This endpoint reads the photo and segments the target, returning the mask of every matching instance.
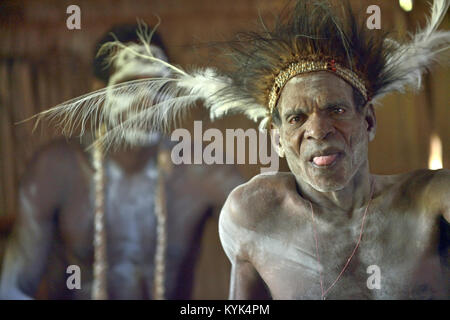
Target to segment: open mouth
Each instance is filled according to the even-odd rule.
[[[334,165],[340,158],[342,154],[342,152],[338,150],[324,150],[326,151],[317,152],[310,158],[310,162],[316,167],[321,168],[328,168]]]

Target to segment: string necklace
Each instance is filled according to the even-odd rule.
[[[93,300],[104,300],[108,299],[107,288],[107,274],[108,264],[107,260],[106,239],[105,195],[104,195],[106,179],[103,163],[105,152],[102,145],[99,141],[94,141],[93,159],[95,192],[94,227],[94,254],[93,277],[91,292]],[[172,170],[168,158],[167,153],[158,149],[157,158],[157,169],[158,175],[155,196],[155,214],[157,219],[156,234],[157,241],[154,259],[154,267],[155,265],[153,295],[155,300],[163,300],[165,297],[165,256],[167,244],[167,213],[165,187],[165,176]],[[97,134],[98,139],[106,133],[106,127],[102,125]]]
[[[360,234],[357,242],[351,254],[347,260],[343,268],[337,277],[334,281],[328,288],[329,289],[324,290],[323,278],[322,271],[319,272],[320,277],[321,295],[321,299],[325,301],[327,293],[335,286],[335,284],[338,282],[345,271],[356,252],[360,244],[364,230],[365,219],[371,202],[373,195],[374,189],[373,187],[374,183],[372,181],[371,188],[370,197],[363,216],[361,226]],[[315,220],[313,207],[311,201],[308,200],[310,206],[313,224],[313,229],[316,248],[316,258],[320,266],[319,243],[318,238],[316,230]]]
[[[93,274],[93,278],[91,290],[91,296],[93,300],[104,300],[108,299],[107,288],[107,261],[105,219],[105,203],[104,199],[105,179],[105,175],[103,163],[104,153],[103,145],[96,140],[94,143],[94,147],[92,156],[94,172],[95,197],[94,208],[94,234],[93,241],[94,253]],[[97,133],[97,138],[101,138],[106,131],[106,127],[102,124]]]

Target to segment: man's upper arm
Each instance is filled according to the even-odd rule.
[[[441,188],[443,203],[443,215],[446,220],[450,223],[450,170],[444,169],[441,174],[442,174],[442,190]]]
[[[271,299],[271,297],[263,279],[262,279],[257,271],[251,263],[247,261],[239,260],[238,258],[232,266],[230,283],[229,300],[262,300]]]
[[[37,155],[27,170],[21,182],[19,190],[18,209],[16,220],[13,230],[8,240],[2,268],[2,272],[0,280],[0,297],[5,298],[28,298],[35,293],[46,265],[54,231],[54,214],[60,203],[62,185],[61,180],[61,174],[55,166],[55,162],[62,159],[58,159],[58,153],[53,150],[46,150]]]
[[[245,205],[240,198],[244,185],[235,189],[228,198],[222,210],[219,220],[219,233],[222,246],[232,265],[229,295],[229,299],[269,299],[270,297],[266,288],[263,280],[253,265],[248,250],[252,245],[252,237],[254,237],[254,231],[249,230],[246,226],[246,217],[251,216],[250,212],[246,212]]]
[[[426,199],[430,199],[432,202],[432,206],[435,207],[439,214],[441,214],[445,218],[447,222],[450,222],[450,170],[446,169],[442,169],[434,172],[433,178],[427,191],[426,195]]]

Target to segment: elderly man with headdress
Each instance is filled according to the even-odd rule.
[[[410,43],[399,43],[390,39],[383,33],[370,30],[355,17],[347,3],[341,16],[323,1],[298,1],[294,12],[279,22],[273,30],[248,35],[247,45],[240,45],[235,56],[240,73],[235,80],[250,98],[267,107],[273,140],[280,156],[286,158],[291,172],[256,177],[232,192],[223,208],[220,221],[220,233],[223,246],[232,264],[231,299],[263,298],[284,299],[449,299],[448,223],[450,219],[450,172],[446,170],[420,170],[404,174],[384,176],[370,174],[368,157],[368,142],[374,139],[377,125],[373,103],[386,93],[400,89],[409,84],[420,85],[421,74],[441,52],[449,47],[450,32],[434,31],[448,9],[448,1],[435,1],[429,25],[415,36]]]
[[[262,32],[240,33],[227,55],[233,59],[226,70],[200,68],[189,71],[170,65],[148,53],[144,57],[172,69],[169,78],[144,80],[140,83],[128,83],[110,90],[142,93],[146,96],[165,90],[159,101],[151,106],[141,98],[139,108],[134,115],[105,133],[106,141],[121,141],[122,132],[131,128],[145,129],[151,122],[153,130],[165,129],[198,100],[209,110],[211,119],[220,118],[232,113],[241,113],[260,123],[260,128],[270,128],[273,144],[281,157],[286,157],[291,173],[262,174],[233,190],[223,207],[219,223],[219,230],[223,247],[232,264],[230,299],[272,298],[277,299],[430,299],[449,298],[448,223],[450,219],[450,172],[446,170],[422,170],[391,176],[374,175],[369,172],[368,143],[374,139],[377,125],[373,104],[389,92],[402,91],[407,87],[420,88],[423,73],[449,48],[450,32],[436,30],[449,8],[449,0],[434,0],[428,25],[406,41],[392,39],[386,32],[367,29],[365,21],[359,21],[346,1],[341,8],[334,8],[326,1],[297,0],[295,8],[276,20],[273,30],[264,25]],[[89,107],[85,107],[82,98],[59,105],[38,117],[60,117],[66,128],[97,116],[105,92],[85,96]],[[448,58],[440,61],[448,66]]]
[[[170,141],[156,132],[148,132],[137,129],[122,131],[121,139],[129,143],[131,148],[116,148],[108,150],[101,144],[94,144],[86,134],[81,145],[77,141],[52,143],[35,156],[21,183],[17,222],[8,243],[1,276],[0,294],[3,299],[33,298],[45,272],[49,299],[190,299],[193,286],[195,263],[199,254],[203,228],[214,209],[219,209],[229,192],[244,181],[232,166],[172,166],[170,159]],[[170,75],[170,69],[119,48],[112,53],[100,50],[94,62],[94,70],[97,78],[109,87],[133,80],[139,82],[141,78],[161,78]],[[96,49],[112,41],[121,41],[137,52],[149,52],[162,61],[168,62],[163,43],[156,33],[151,34],[144,24],[116,26],[100,40]],[[134,104],[135,96],[122,92],[105,90],[106,94],[102,108],[104,112],[99,122],[96,139],[101,139],[104,131],[114,127],[123,118],[132,117],[131,112],[123,113],[123,107]],[[81,287],[69,288],[65,282],[75,270],[69,266],[79,266]],[[147,98],[152,101],[158,100],[158,93]]]

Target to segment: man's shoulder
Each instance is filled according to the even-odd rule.
[[[32,177],[39,179],[46,176],[48,177],[58,175],[62,175],[67,176],[68,173],[76,171],[80,166],[81,163],[86,161],[87,157],[85,152],[80,144],[75,141],[61,139],[54,140],[42,146],[34,153],[32,158],[28,162],[27,170],[22,179],[23,182],[29,179],[35,179]]]
[[[36,160],[49,162],[53,164],[61,163],[61,161],[80,161],[80,156],[84,156],[86,153],[83,149],[81,144],[74,140],[68,140],[61,138],[52,141],[44,145],[38,149],[34,156],[33,162]]]
[[[424,208],[426,212],[436,213],[440,210],[446,199],[450,190],[450,170],[446,169],[434,170],[420,169],[406,173],[390,176],[378,176],[382,188],[394,195],[394,199],[396,199],[402,203],[408,203],[417,208]]]
[[[416,191],[420,197],[423,203],[424,203],[428,206],[443,202],[444,198],[448,199],[448,194],[450,190],[450,170],[446,169],[440,169],[438,170],[421,170],[413,171],[405,184],[408,186],[409,190],[413,192]]]
[[[447,186],[450,181],[450,170],[446,169],[433,170],[425,169],[419,169],[409,172],[395,175],[383,176],[377,176],[379,180],[384,185],[391,185],[405,191],[412,189],[416,192],[423,192],[430,188],[436,188]]]
[[[250,229],[255,229],[257,224],[262,220],[267,220],[272,215],[274,215],[284,200],[288,189],[295,188],[295,180],[293,174],[288,172],[278,172],[269,174],[259,174],[247,182],[237,187],[230,193],[222,211],[221,217],[230,220],[235,224]]]
[[[221,212],[219,220],[219,233],[222,245],[231,262],[238,257],[242,259],[250,259],[249,254],[254,250],[255,237],[257,238],[272,226],[282,203],[287,190],[290,186],[295,188],[295,181],[291,173],[276,173],[272,174],[261,174],[254,177],[248,182],[237,187],[230,193]]]

